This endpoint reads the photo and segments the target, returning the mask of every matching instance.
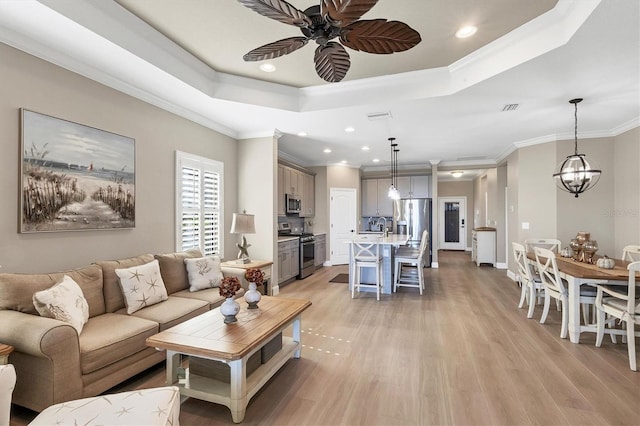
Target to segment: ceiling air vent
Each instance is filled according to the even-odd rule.
[[[370,121],[383,120],[391,119],[392,117],[390,112],[377,112],[375,113],[371,113],[367,114],[367,116]]]
[[[508,111],[512,111],[516,110],[519,106],[519,104],[505,104],[502,110],[504,112]]]

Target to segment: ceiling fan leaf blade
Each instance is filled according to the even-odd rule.
[[[374,20],[364,20],[356,22],[343,29],[340,34],[340,41],[346,46],[354,50],[377,54],[390,54],[407,50],[415,46],[421,42],[420,34],[405,23],[397,21],[388,21],[385,19],[378,19]]]
[[[319,76],[326,81],[331,82],[339,82],[345,77],[350,67],[350,59],[348,53],[340,44],[334,42],[330,42],[323,46],[319,46],[316,50],[314,59],[316,71]]]
[[[252,50],[243,56],[243,59],[248,62],[267,60],[275,58],[294,52],[307,44],[308,39],[304,37],[292,37],[267,44]]]
[[[312,26],[311,19],[301,11],[284,0],[238,0],[239,3],[252,10],[264,16],[286,24],[292,25],[303,28]]]
[[[321,5],[321,13],[324,19],[332,25],[338,27],[344,27],[358,20],[376,4],[378,0],[322,0]]]

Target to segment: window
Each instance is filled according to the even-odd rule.
[[[223,237],[224,233],[222,229],[223,219],[223,163],[221,162],[177,151],[176,156],[176,189],[177,194],[176,207],[176,249],[180,251],[198,248],[206,255],[223,252]]]

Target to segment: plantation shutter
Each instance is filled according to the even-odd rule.
[[[177,152],[177,159],[178,190],[177,203],[178,209],[177,216],[178,220],[177,249],[181,251],[198,248],[206,255],[222,252],[222,191],[222,165],[218,162]]]

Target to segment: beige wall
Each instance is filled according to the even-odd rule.
[[[145,253],[171,252],[175,250],[175,202],[174,197],[175,151],[179,150],[221,161],[225,163],[225,182],[224,191],[226,211],[224,229],[229,231],[232,212],[236,209],[238,188],[235,170],[237,161],[237,144],[235,140],[167,112],[0,43],[0,121],[2,154],[0,158],[0,240],[0,264],[3,272],[34,272],[57,271],[85,265],[96,260],[119,258]],[[19,180],[19,108],[28,109],[134,138],[136,143],[136,228],[128,230],[90,231],[21,234],[17,233]],[[230,234],[225,234],[225,257],[235,257],[236,253]]]
[[[243,189],[238,191],[237,200],[238,212],[246,211],[255,215],[256,234],[246,236],[248,243],[252,245],[248,251],[251,259],[268,260],[273,261],[274,253],[277,253],[277,209],[275,188],[277,188],[277,144],[276,139],[272,138],[258,138],[238,141],[238,158],[237,173],[238,187]],[[234,247],[238,241],[238,236],[232,235],[231,243]],[[228,211],[229,216],[234,212]],[[277,272],[274,265],[275,277]]]
[[[573,139],[522,148],[507,158],[507,172],[508,198],[507,209],[509,241],[523,241],[527,238],[557,236],[566,247],[579,231],[591,232],[591,238],[598,241],[599,253],[619,257],[625,244],[640,244],[640,167],[640,128],[636,128],[615,137],[579,140],[578,150],[590,159],[595,159],[603,172],[599,183],[593,188],[583,193],[577,198],[557,188],[551,176],[558,164],[574,151]],[[530,223],[530,230],[521,230],[522,221]],[[515,272],[515,264],[510,259],[509,270]]]
[[[614,250],[609,254],[616,257],[621,256],[621,251],[624,246],[631,244],[640,245],[640,128],[636,128],[618,136],[614,140],[614,204],[612,209],[605,210],[603,215],[612,217],[614,228]]]

